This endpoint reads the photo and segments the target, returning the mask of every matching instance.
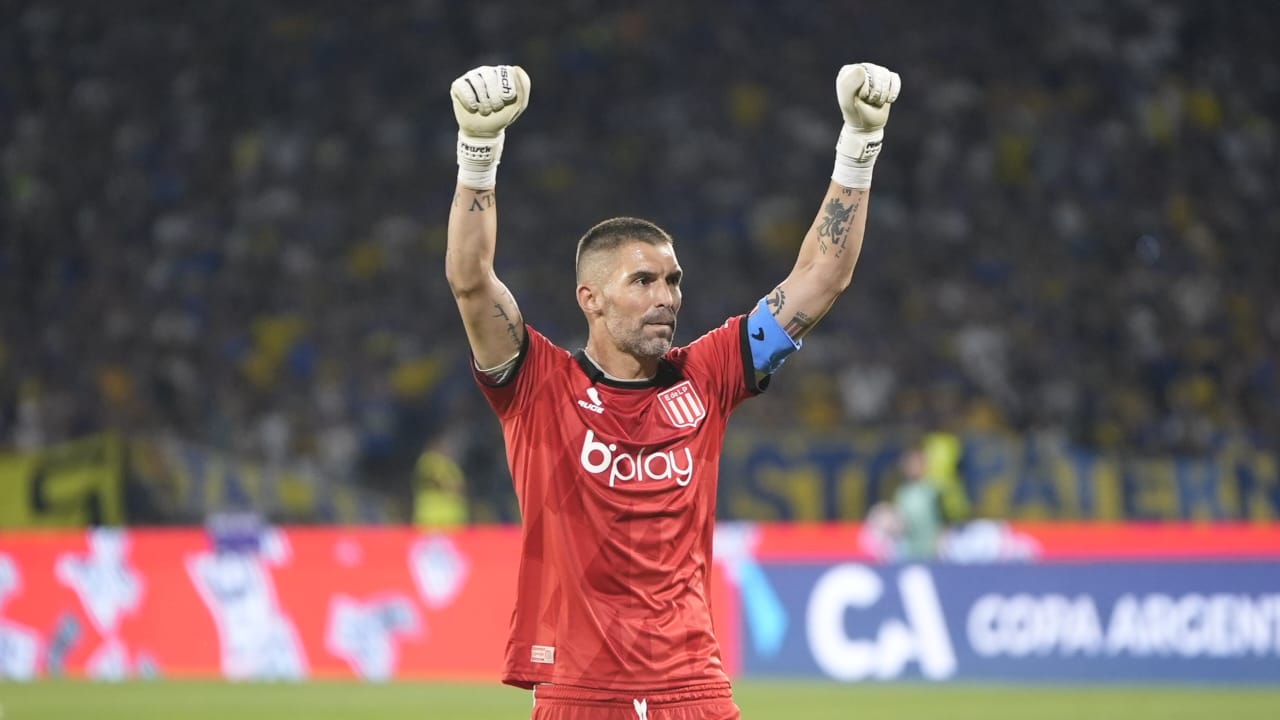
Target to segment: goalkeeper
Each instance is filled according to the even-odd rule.
[[[671,236],[650,221],[626,217],[604,220],[577,241],[575,295],[588,324],[587,346],[569,353],[527,324],[514,298],[494,272],[497,225],[496,178],[508,127],[528,107],[531,80],[519,66],[487,66],[468,71],[450,89],[458,125],[458,184],[449,220],[446,271],[470,345],[475,379],[502,424],[510,468],[522,515],[521,558],[502,681],[533,690],[535,720],[715,720],[739,718],[712,625],[710,583],[718,465],[726,422],[734,409],[760,392],[849,284],[862,246],[872,174],[900,78],[883,67],[864,62],[842,67],[834,83],[844,123],[837,142],[832,180],[789,275],[748,310],[682,347],[673,345],[684,280]]]

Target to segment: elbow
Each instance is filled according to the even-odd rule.
[[[460,299],[472,296],[483,291],[488,284],[491,273],[482,268],[463,268],[451,263],[446,265],[446,280],[454,297]]]
[[[827,279],[827,289],[834,298],[844,293],[851,285],[853,272],[851,267],[846,271],[841,272]]]
[[[834,268],[825,263],[810,263],[807,267],[799,268],[799,275],[806,284],[833,300],[847,290],[852,281],[853,267],[846,267]]]

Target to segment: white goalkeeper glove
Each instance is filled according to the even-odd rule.
[[[454,112],[459,128],[457,148],[458,181],[466,187],[474,189],[492,189],[496,184],[496,175],[502,152],[506,128],[514,122],[528,105],[531,84],[527,73],[518,66],[478,66],[461,76],[451,84],[451,95]]]
[[[842,66],[836,81],[837,98],[845,121],[836,146],[836,158],[832,179],[842,186],[853,188],[869,188],[875,161],[880,151],[883,138],[883,129],[887,121],[892,103],[897,99],[901,86],[899,74],[869,62]]]

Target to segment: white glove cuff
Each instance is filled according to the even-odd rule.
[[[883,129],[870,132],[859,131],[845,123],[836,146],[836,156],[832,175],[832,179],[844,187],[863,189],[870,187],[875,162],[880,151],[883,138]]]
[[[505,132],[501,132],[495,137],[476,137],[459,130],[457,144],[458,182],[468,188],[484,190],[496,187],[496,176],[504,144]]]

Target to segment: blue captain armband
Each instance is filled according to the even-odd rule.
[[[802,342],[793,339],[783,328],[769,309],[766,298],[761,298],[755,310],[746,319],[748,341],[751,352],[753,366],[757,371],[767,374],[772,374],[783,364],[786,358],[802,346]]]

